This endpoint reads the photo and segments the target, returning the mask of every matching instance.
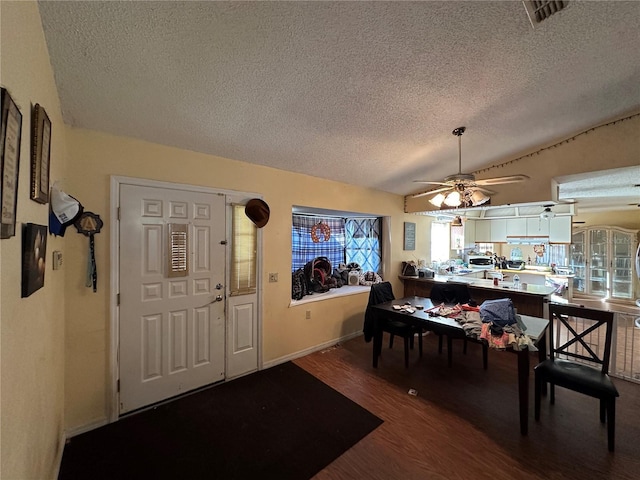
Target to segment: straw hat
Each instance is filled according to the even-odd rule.
[[[255,227],[261,228],[265,226],[269,220],[270,212],[269,206],[261,199],[252,199],[245,205],[245,213],[250,220],[257,226]]]

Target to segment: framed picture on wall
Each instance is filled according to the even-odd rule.
[[[412,222],[404,222],[404,250],[415,250],[415,242],[416,228],[416,224]]]
[[[31,171],[31,199],[39,203],[47,204],[49,197],[50,150],[51,140],[51,122],[45,110],[38,104],[36,104],[33,111],[32,134]]]
[[[0,238],[8,238],[15,235],[18,182],[18,177],[20,161],[20,147],[21,137],[22,115],[6,89],[2,88],[0,92],[0,172],[1,176],[0,189]]]
[[[47,226],[28,223],[23,226],[22,265],[22,298],[27,297],[45,285],[44,284],[47,235]]]

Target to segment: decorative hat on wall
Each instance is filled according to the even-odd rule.
[[[59,189],[56,182],[51,188],[50,200],[49,233],[59,236],[64,236],[65,232],[67,226],[73,224],[76,219],[83,213],[83,207],[78,200]]]
[[[270,212],[269,206],[261,199],[252,199],[248,201],[245,207],[245,213],[248,218],[255,224],[257,228],[261,228],[265,226],[269,220]]]

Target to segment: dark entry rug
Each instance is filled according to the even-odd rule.
[[[309,479],[382,423],[380,419],[294,364],[289,362],[172,401],[72,438],[64,448],[59,480],[108,479],[217,479],[261,479],[296,480]]]

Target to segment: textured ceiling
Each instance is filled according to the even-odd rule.
[[[569,2],[568,7],[532,29],[521,1],[423,2],[133,2],[40,2],[39,6],[66,124],[369,187],[404,195],[425,189],[412,180],[439,180],[458,171],[457,140],[451,134],[453,128],[464,125],[462,170],[468,173],[487,164],[505,160],[640,108],[640,1]]]

